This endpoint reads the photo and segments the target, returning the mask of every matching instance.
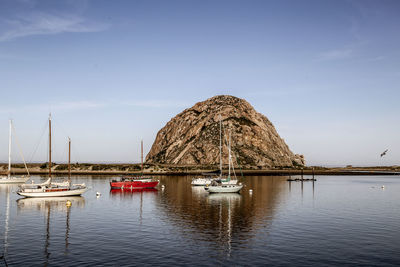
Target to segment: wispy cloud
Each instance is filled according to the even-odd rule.
[[[58,110],[74,110],[87,109],[102,108],[108,105],[105,103],[89,101],[76,101],[74,102],[62,102],[55,105],[51,105],[51,109]]]
[[[0,22],[3,24],[4,31],[0,33],[0,42],[7,41],[23,37],[37,35],[43,35],[63,33],[71,33],[94,32],[102,31],[108,28],[107,24],[91,22],[81,16],[73,15],[56,15],[38,12],[23,16],[22,15],[12,18],[4,19]]]
[[[10,107],[4,106],[0,108],[0,114],[10,114],[23,112],[42,111],[56,112],[57,111],[71,112],[74,111],[92,109],[98,109],[118,106],[123,107],[132,107],[155,108],[186,108],[192,105],[194,103],[176,102],[178,101],[159,100],[125,101],[121,100],[101,101],[95,101],[79,100],[75,101],[52,103],[33,105],[16,106]]]
[[[50,111],[72,111],[85,109],[89,109],[102,108],[107,106],[107,104],[101,102],[85,101],[73,101],[69,102],[62,102],[49,104],[31,105],[26,105],[22,107],[2,107],[0,110],[0,114],[9,114],[19,112],[23,112],[30,111],[28,112],[37,111],[41,111],[45,110]]]
[[[367,60],[368,62],[372,62],[381,61],[385,59],[385,57],[383,56],[375,56],[377,57],[368,58]]]
[[[353,55],[353,50],[351,49],[339,49],[335,50],[332,50],[320,53],[318,56],[318,60],[320,61],[324,61],[339,60],[351,58]]]
[[[146,100],[142,101],[127,101],[122,103],[122,105],[131,106],[141,107],[154,108],[170,108],[168,107],[181,108],[188,107],[191,105],[190,104],[183,102],[172,101],[164,100]]]

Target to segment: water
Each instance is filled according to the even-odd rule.
[[[92,189],[81,197],[69,198],[72,202],[72,207],[66,207],[66,199],[21,199],[15,192],[17,186],[0,185],[0,256],[4,254],[9,266],[92,266],[96,265],[115,266],[225,265],[324,266],[350,266],[361,265],[398,266],[400,261],[400,176],[321,176],[313,186],[312,182],[287,182],[285,177],[248,177],[242,180],[245,186],[241,194],[210,195],[200,187],[191,188],[190,177],[160,177],[160,183],[166,187],[157,191],[130,192],[110,191],[108,183],[112,177],[76,176],[72,181],[78,183],[84,182]],[[103,195],[96,197],[97,191]]]

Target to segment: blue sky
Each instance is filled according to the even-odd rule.
[[[65,1],[1,0],[0,5],[0,85],[1,91],[0,124],[0,161],[7,161],[8,129],[8,118],[14,119],[17,134],[26,158],[31,161],[46,161],[46,138],[42,136],[49,111],[53,113],[54,131],[54,156],[56,161],[65,161],[67,135],[73,139],[73,159],[82,162],[131,162],[140,160],[140,139],[145,141],[145,153],[149,150],[158,130],[176,114],[197,102],[219,94],[229,94],[244,98],[270,119],[294,153],[304,154],[309,165],[400,165],[400,104],[400,37],[398,30],[400,23],[400,3],[396,1],[196,1]],[[380,159],[379,154],[388,147],[389,151],[386,157]],[[13,158],[19,162],[15,145]]]

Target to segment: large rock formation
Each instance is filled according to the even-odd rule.
[[[259,113],[245,100],[233,96],[219,95],[198,103],[182,112],[169,121],[158,133],[155,141],[146,159],[147,163],[175,164],[180,165],[219,165],[219,142],[220,130],[219,121],[221,117],[223,128],[223,162],[227,165],[227,149],[228,133],[231,132],[232,151],[240,164],[246,168],[260,167],[262,168],[304,166],[304,156],[293,154],[285,143],[280,137],[271,122],[263,115]]]

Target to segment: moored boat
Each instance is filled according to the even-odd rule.
[[[27,182],[30,178],[29,171],[26,165],[24,157],[22,157],[27,173],[27,175],[19,176],[17,176],[11,175],[11,152],[12,134],[12,130],[13,126],[12,121],[11,119],[9,122],[9,138],[8,157],[8,171],[6,176],[0,176],[0,184],[10,184],[23,183]],[[23,155],[21,150],[21,155]]]
[[[153,188],[157,186],[159,182],[158,180],[155,180],[151,177],[145,177],[139,176],[137,177],[123,177],[122,176],[120,180],[112,180],[110,183],[111,189],[138,189]]]
[[[242,189],[243,185],[239,184],[240,185],[226,185],[220,184],[222,185],[212,185],[208,187],[205,187],[205,191],[206,190],[210,193],[237,193]]]
[[[143,141],[141,141],[141,169],[142,175],[138,176],[123,176],[119,179],[113,179],[110,183],[111,189],[131,189],[129,190],[138,189],[145,189],[154,188],[158,185],[159,181],[152,177],[143,176]]]
[[[51,120],[51,116],[49,116],[49,178],[46,182],[39,184],[24,184],[19,187],[17,194],[25,197],[58,197],[75,196],[79,196],[88,190],[84,183],[80,184],[71,184],[71,168],[70,164],[71,156],[71,139],[68,140],[69,147],[68,160],[68,180],[61,182],[52,182],[51,167]]]
[[[13,176],[9,175],[11,176],[4,176],[0,177],[0,184],[16,184],[23,183],[27,182],[30,178],[29,176],[21,176],[19,177]]]
[[[231,137],[229,133],[228,150],[228,173],[227,177],[223,180],[222,179],[214,180],[212,181],[210,185],[207,185],[203,188],[210,193],[238,193],[243,187],[242,183],[237,184],[236,174],[235,173],[232,160],[231,153]],[[234,179],[231,179],[231,168],[234,176]],[[221,172],[222,174],[222,159],[220,164]],[[233,184],[229,182],[234,181]]]
[[[24,189],[17,192],[20,195],[26,197],[58,197],[75,196],[79,196],[86,192],[87,191],[87,187],[83,184],[84,185],[78,185],[80,186],[75,185],[72,187],[66,188],[42,187],[37,187],[33,188],[25,187]]]
[[[191,185],[194,186],[206,186],[211,184],[211,182],[216,178],[206,177],[198,177],[193,179],[192,180]]]
[[[234,185],[238,184],[236,179],[231,179],[227,177],[223,177],[222,174],[222,125],[221,116],[219,116],[219,126],[220,130],[219,143],[219,152],[220,170],[217,172],[211,172],[211,174],[215,175],[219,172],[219,177],[211,177],[213,176],[207,177],[200,177],[192,179],[191,185],[194,186],[209,186],[214,182],[212,181],[216,181],[224,185]]]

